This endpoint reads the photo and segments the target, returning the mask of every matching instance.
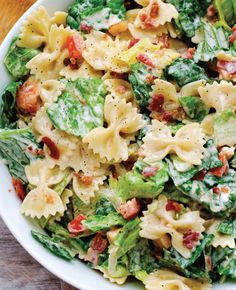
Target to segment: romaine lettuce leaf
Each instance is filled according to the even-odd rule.
[[[73,135],[83,137],[96,127],[103,126],[103,113],[104,99],[106,94],[106,90],[102,80],[98,78],[91,78],[87,79],[79,79],[73,82],[68,82],[65,91],[59,96],[57,101],[48,107],[47,112],[50,119],[56,128],[66,132]]]
[[[71,5],[68,12],[67,23],[70,27],[74,29],[79,30],[81,23],[84,23],[92,27],[97,30],[107,29],[111,26],[119,22],[124,19],[126,10],[124,4],[124,0],[76,0],[74,4]]]
[[[230,32],[226,31],[222,26],[215,26],[209,23],[205,22],[203,24],[204,40],[200,43],[199,43],[196,51],[194,55],[194,61],[197,62],[202,61],[207,62],[215,58],[218,52],[223,51],[229,52],[231,54],[236,55],[236,51],[230,48],[229,42],[229,38]]]
[[[0,98],[0,128],[7,128],[5,127],[11,128],[15,128],[16,126],[17,115],[16,108],[16,99],[17,91],[22,82],[11,82],[5,89]]]
[[[180,32],[185,34],[186,36],[190,38],[194,36],[195,35],[195,31],[201,26],[201,18],[205,15],[207,8],[211,3],[211,0],[206,0],[202,1],[198,0],[167,0],[167,2],[172,4],[175,6],[179,13],[179,15],[177,19],[175,19],[175,23],[177,27],[177,28]]]
[[[165,68],[164,73],[165,77],[169,80],[174,80],[181,87],[189,83],[200,80],[206,80],[208,81],[209,79],[204,69],[197,64],[191,59],[182,58],[178,58],[170,65]]]
[[[210,139],[206,142],[205,147],[206,149],[204,154],[204,158],[202,162],[202,164],[203,168],[207,170],[218,167],[222,166],[223,164],[219,158],[219,153],[213,140],[211,139]]]
[[[25,166],[38,157],[37,153],[41,148],[36,141],[34,136],[29,128],[24,129],[6,130],[0,130],[0,158],[5,162],[9,169],[10,174],[16,179],[20,179],[24,183],[28,183],[25,173]]]
[[[116,212],[116,211],[113,205],[109,200],[105,198],[101,198],[96,204],[95,214],[97,215],[104,216],[109,215],[107,214],[112,213]]]
[[[221,223],[219,225],[217,229],[218,231],[219,232],[223,234],[234,236],[236,239],[236,219],[232,219],[234,220],[225,220]]]
[[[234,251],[231,255],[227,256],[227,257],[217,268],[218,271],[220,275],[229,278],[236,279],[236,251]]]
[[[150,164],[144,162],[144,161],[140,159],[134,164],[133,170],[121,176],[118,180],[116,184],[116,189],[117,195],[121,197],[123,201],[136,197],[143,198],[153,198],[159,195],[162,190],[163,190],[165,182],[167,182],[169,178],[167,170],[167,165],[163,162],[158,162],[154,164],[150,165]],[[159,168],[154,176],[147,177],[145,178],[142,173],[143,169],[150,166]]]
[[[235,0],[214,0],[214,5],[218,13],[220,21],[220,23],[224,26],[229,29],[231,25],[235,24],[236,20],[236,4]]]
[[[29,69],[26,68],[26,64],[40,52],[40,51],[35,49],[18,47],[16,43],[18,39],[18,37],[14,38],[9,48],[4,60],[4,63],[9,72],[13,77],[18,79],[23,77],[29,74]]]
[[[234,146],[236,143],[236,114],[231,110],[224,110],[224,111],[216,115],[214,119],[214,136],[215,144],[218,146],[228,145],[229,146]]]

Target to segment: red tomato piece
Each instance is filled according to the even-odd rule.
[[[103,238],[101,234],[96,234],[96,235],[92,241],[90,248],[91,246],[91,248],[99,253],[103,253],[106,249],[108,247],[108,243],[107,239]]]
[[[23,85],[19,87],[17,94],[16,101],[18,109],[23,113],[36,114],[40,106],[39,90],[37,82],[34,80],[27,80]]]
[[[23,184],[21,180],[17,179],[14,179],[13,177],[12,182],[18,197],[23,201],[26,195],[25,189]]]
[[[121,205],[118,209],[118,210],[124,218],[124,219],[129,220],[134,219],[138,214],[141,209],[141,205],[140,204],[137,200],[138,199],[134,198],[133,199],[128,201],[124,204]]]
[[[142,174],[145,178],[148,177],[154,176],[159,169],[158,167],[145,167],[142,172]]]
[[[128,50],[129,49],[139,42],[141,40],[139,39],[134,39],[130,41],[128,46]]]
[[[68,223],[67,227],[69,232],[72,234],[79,234],[79,233],[84,231],[85,229],[81,222],[84,220],[86,220],[86,217],[82,215],[78,215],[78,216],[69,223]]]
[[[137,60],[138,60],[146,65],[151,67],[154,68],[155,68],[155,66],[151,59],[145,54],[141,53],[140,52],[137,56]]]
[[[46,144],[50,151],[50,156],[54,159],[58,160],[60,157],[60,152],[57,146],[49,137],[46,136],[42,138],[42,141]]]
[[[201,235],[197,232],[195,232],[191,230],[188,230],[185,234],[184,232],[183,239],[183,245],[187,248],[191,250],[193,249],[197,241],[198,243],[200,236]]]
[[[85,43],[82,37],[78,34],[74,35],[67,38],[66,43],[66,48],[68,49],[69,53],[69,57],[71,58],[78,59],[82,57],[82,51],[83,51],[85,47]]]
[[[159,95],[155,95],[152,97],[149,107],[147,108],[151,111],[159,112],[160,113],[164,111],[163,107],[164,103],[164,95],[162,94],[157,94]]]
[[[180,213],[182,209],[182,205],[175,201],[169,200],[166,205],[166,211],[175,211],[176,213]]]

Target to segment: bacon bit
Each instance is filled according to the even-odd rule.
[[[110,75],[115,78],[120,79],[125,79],[123,80],[127,79],[127,74],[123,73],[111,72]]]
[[[72,59],[70,58],[78,59],[82,57],[82,53],[85,48],[85,43],[82,36],[78,33],[72,36],[68,36],[65,45],[69,53],[69,58]]]
[[[230,61],[218,60],[217,64],[217,68],[219,70],[217,71],[224,70],[230,74],[235,74],[236,72],[236,61]]]
[[[154,95],[151,100],[150,104],[148,108],[148,110],[158,112],[162,112],[164,111],[163,107],[164,103],[164,95],[162,94],[157,94],[159,95]]]
[[[147,74],[145,78],[146,82],[149,84],[153,84],[154,80],[158,77],[156,77],[150,74]]]
[[[155,68],[155,66],[151,59],[145,54],[141,53],[139,53],[136,58],[138,59],[136,60],[138,60],[146,65],[151,67],[154,68]]]
[[[140,13],[139,17],[141,22],[145,23],[148,18],[148,15],[145,13]]]
[[[169,48],[170,44],[169,43],[169,36],[167,35],[163,35],[159,37],[158,36],[158,40],[157,43],[160,44],[161,44],[162,48]]]
[[[218,195],[221,193],[221,189],[218,187],[216,186],[212,188],[213,192]]]
[[[52,157],[54,159],[58,160],[60,157],[60,152],[57,146],[56,145],[49,137],[46,136],[42,138],[42,141],[46,144],[50,151],[50,157]]]
[[[92,31],[93,27],[89,26],[86,22],[81,22],[80,26],[80,30],[85,32],[90,33]]]
[[[182,55],[183,58],[192,59],[193,59],[194,53],[195,55],[196,48],[188,48],[188,50],[184,53]]]
[[[140,41],[140,39],[134,39],[130,41],[128,47],[129,50],[131,48]]]
[[[201,171],[194,175],[193,180],[202,181],[204,178],[207,172],[205,172],[207,171],[203,169],[202,171],[201,169]]]
[[[54,203],[54,199],[52,195],[48,194],[50,195],[47,194],[45,197],[47,205],[48,204],[53,204]]]
[[[215,8],[213,4],[212,4],[208,7],[207,11],[207,15],[208,17],[212,17],[215,16],[216,12]]]
[[[90,248],[91,246],[91,248],[99,253],[103,253],[106,249],[108,247],[108,243],[107,239],[103,238],[101,234],[97,233],[99,234],[96,234],[96,235],[92,241]]]
[[[12,181],[13,185],[18,197],[22,200],[20,201],[23,201],[26,195],[25,189],[23,184],[21,180],[12,178]]]
[[[236,41],[236,31],[234,27],[233,32],[234,33],[230,35],[229,40],[229,41],[231,44],[234,43],[235,39]]]
[[[99,259],[99,255],[98,251],[93,250],[91,247],[90,247],[87,252],[88,253],[84,256],[84,260],[90,262],[95,266],[99,265],[98,264]]]
[[[225,155],[220,152],[219,157],[220,161],[223,163],[223,166],[217,167],[209,170],[209,172],[215,176],[220,177],[224,176],[222,175],[227,175],[229,168],[228,160],[227,159]]]
[[[175,211],[176,213],[180,213],[182,209],[182,205],[175,201],[169,200],[168,201],[166,205],[166,211]]]
[[[226,159],[229,160],[233,157],[235,149],[234,147],[225,147],[227,146],[223,147],[220,149],[220,153],[224,155],[225,155]]]
[[[119,85],[116,90],[119,94],[124,94],[126,90],[126,87],[122,85]]]
[[[153,3],[151,8],[150,15],[151,18],[156,18],[158,15],[159,11],[159,7],[158,3]]]
[[[205,256],[205,263],[207,267],[207,268],[210,272],[213,268],[213,265],[211,256]]]
[[[149,177],[154,176],[159,169],[158,167],[145,167],[142,172],[142,174],[145,178]]]
[[[35,80],[31,80],[29,79],[20,86],[17,93],[16,99],[17,107],[20,111],[24,113],[28,113],[34,115],[38,110],[40,106],[40,100],[39,96],[40,94],[38,86],[38,84]]]
[[[135,162],[136,162],[136,158],[135,160],[134,156],[129,156],[127,160],[122,162],[124,163],[123,164],[126,170],[128,171],[132,170],[133,167]]]
[[[77,235],[85,230],[85,228],[82,224],[81,222],[84,220],[86,220],[86,217],[82,215],[79,215],[69,223],[68,224],[67,226],[68,230],[71,234],[75,234]]]
[[[120,208],[119,206],[118,210],[124,218],[124,219],[129,220],[134,219],[138,214],[141,209],[141,206],[139,200],[138,202],[136,198],[132,198],[134,199],[128,201],[124,204],[120,205]]]
[[[11,192],[13,191],[10,189],[8,189],[9,194]]]
[[[191,230],[188,230],[188,231],[184,233],[183,238],[183,245],[187,248],[191,250],[193,249],[197,241],[198,243],[200,236],[201,235],[197,232],[195,232]]]

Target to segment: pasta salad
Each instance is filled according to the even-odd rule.
[[[227,279],[236,279],[236,253],[235,249],[236,227],[236,45],[236,2],[232,0],[213,1],[209,0],[138,0],[134,1],[114,0],[76,0],[66,11],[58,11],[51,16],[43,6],[32,13],[24,23],[19,34],[13,40],[3,61],[13,80],[5,89],[0,98],[0,157],[8,167],[18,197],[22,200],[21,214],[38,222],[43,232],[32,231],[32,237],[55,255],[68,260],[80,258],[91,267],[103,273],[104,277],[114,283],[123,284],[132,276],[141,281],[147,290],[207,290],[216,282],[223,282]]]

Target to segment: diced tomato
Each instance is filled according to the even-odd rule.
[[[21,112],[26,113],[32,114],[34,115],[38,110],[40,106],[40,101],[38,83],[34,80],[29,79],[21,86],[20,86],[18,90],[16,99],[17,107]]]
[[[82,221],[87,219],[86,218],[86,217],[82,215],[78,215],[78,216],[69,223],[68,223],[67,227],[69,232],[72,234],[79,234],[79,233],[84,231],[85,229],[86,228],[82,225]]]
[[[157,94],[159,95],[154,95],[151,100],[150,104],[148,108],[150,111],[161,112],[163,112],[164,99],[164,95],[162,94]]]
[[[207,172],[205,171],[207,170],[201,170],[201,171],[194,175],[193,180],[195,180],[202,181],[204,178]]]
[[[209,170],[210,173],[218,177],[222,177],[222,176],[227,174],[229,169],[229,165],[226,157],[224,154],[220,153],[219,156],[219,158],[223,164],[223,166],[214,168]]]
[[[24,186],[21,180],[17,179],[14,179],[13,177],[12,182],[14,187],[17,194],[19,198],[23,201],[26,195],[25,191]]]
[[[58,160],[60,157],[60,152],[57,146],[49,137],[46,136],[42,138],[42,141],[46,144],[50,151],[50,156],[54,159]]]
[[[159,10],[159,6],[157,2],[154,2],[151,7],[150,13],[150,17],[152,18],[156,18],[158,16]]]
[[[182,56],[183,58],[192,59],[194,55],[196,49],[194,48],[188,48],[188,49]]]
[[[139,202],[136,198],[132,198],[134,199],[128,201],[124,204],[121,205],[118,209],[118,210],[124,218],[124,219],[129,220],[134,219],[138,214],[141,209],[141,206]]]
[[[84,255],[84,260],[90,262],[95,266],[99,265],[98,264],[99,258],[99,252],[95,250],[94,250],[90,247],[87,252],[85,256]]]
[[[66,43],[66,48],[68,49],[69,53],[69,57],[71,58],[78,59],[82,57],[82,51],[83,51],[85,47],[85,43],[82,37],[78,34],[74,35],[67,38]]]
[[[166,211],[175,211],[176,213],[180,213],[182,209],[182,205],[175,201],[169,200],[168,201],[166,205]]]
[[[137,60],[138,60],[146,65],[151,67],[154,68],[155,68],[155,66],[151,59],[145,54],[141,53],[140,52],[137,56]]]
[[[213,192],[218,195],[221,193],[221,189],[218,187],[216,186],[212,188]]]
[[[86,33],[90,33],[92,31],[93,27],[89,26],[86,22],[81,22],[80,26],[80,30],[83,31],[88,32]]]
[[[185,234],[184,232],[183,239],[183,245],[187,248],[191,250],[193,249],[196,243],[197,242],[198,242],[200,238],[200,234],[197,232],[191,231],[193,230],[188,230]]]
[[[103,253],[106,249],[108,247],[108,243],[107,239],[103,238],[101,234],[96,234],[96,235],[92,241],[90,248],[91,246],[91,248],[99,253]]]
[[[134,39],[130,41],[128,46],[128,50],[129,49],[139,42],[141,40],[139,39]]]
[[[142,172],[142,174],[145,178],[148,177],[154,176],[159,169],[158,167],[145,167]]]
[[[230,74],[232,74],[236,73],[236,61],[230,61],[218,60],[217,65],[218,72],[220,70],[224,70]]]
[[[236,41],[236,31],[234,30],[233,29],[233,34],[230,35],[229,40],[229,41],[231,44],[234,43],[235,39]]]

